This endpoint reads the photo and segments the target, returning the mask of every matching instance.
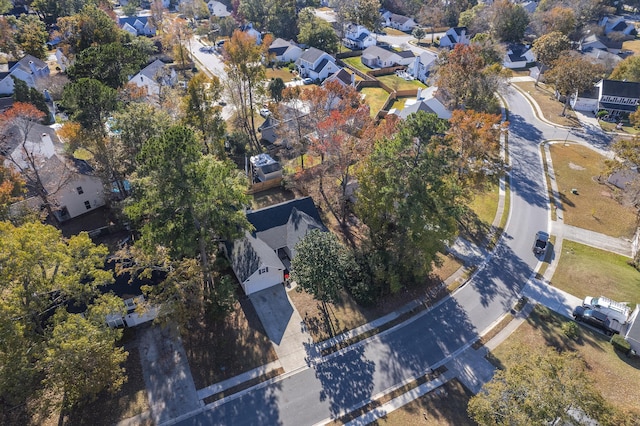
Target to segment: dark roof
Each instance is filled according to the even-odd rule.
[[[640,99],[640,83],[636,82],[623,81],[617,80],[608,80],[606,79],[601,81],[602,88],[601,95],[612,96],[624,97],[629,98],[635,98]]]
[[[259,167],[265,175],[266,174],[272,173],[283,169],[279,162],[273,162],[275,163],[270,163],[265,165],[259,166]]]
[[[451,35],[447,35],[448,38],[452,44],[456,44],[457,42],[455,38]]]
[[[313,70],[314,72],[319,73],[326,65],[329,61],[328,59],[324,58],[319,63]]]
[[[286,225],[294,208],[305,213],[320,223],[322,223],[319,213],[315,206],[311,197],[305,197],[292,200],[261,209],[247,212],[247,219],[254,227],[256,232],[261,232],[279,226]]]
[[[352,81],[352,75],[343,68],[342,68],[338,71],[337,71],[328,78],[327,81],[337,79],[339,80],[346,85],[351,85]]]
[[[459,36],[461,36],[463,31],[465,32],[465,35],[468,31],[466,26],[461,26],[463,27],[454,27],[453,29],[455,33]]]
[[[307,61],[311,63],[313,63],[326,53],[326,52],[323,51],[313,47],[310,47],[310,48],[306,50],[301,54],[300,59],[301,60]]]
[[[148,17],[146,16],[134,16],[132,17],[119,17],[118,20],[119,25],[122,26],[127,23],[132,26],[134,26],[135,21],[140,21],[143,25],[147,23],[148,21]]]
[[[403,50],[405,51],[396,52],[400,57],[405,58],[410,58],[415,57],[415,55],[412,51],[408,50]]]
[[[363,41],[371,34],[365,33],[367,32],[362,32],[357,38],[358,40]]]
[[[13,105],[13,98],[11,97],[2,97],[4,98],[0,98],[0,112],[1,112],[9,108]],[[2,79],[0,76],[0,80]]]
[[[286,46],[279,46],[281,47],[269,48],[269,51],[268,49],[269,54],[273,54],[276,56],[280,56],[285,53],[288,49],[290,47]]]
[[[529,49],[529,47],[523,44],[509,44],[508,48],[512,53],[508,55],[511,62],[519,62],[528,60],[523,56]]]
[[[624,31],[627,27],[628,26],[626,22],[624,20],[620,20],[612,29],[611,27],[611,31],[620,31],[620,32]]]

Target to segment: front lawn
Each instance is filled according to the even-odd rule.
[[[598,296],[602,295],[621,302],[630,302],[632,308],[636,303],[640,303],[640,272],[627,263],[631,260],[626,257],[567,240],[563,240],[562,253],[555,253],[560,256],[560,260],[552,279],[552,285],[570,293],[582,299],[586,296]]]
[[[628,50],[632,51],[634,55],[639,55],[640,53],[640,39],[636,39],[625,41],[624,40],[622,47],[623,51]]]
[[[533,351],[544,345],[552,346],[560,350],[577,351],[587,364],[586,375],[592,379],[604,398],[614,406],[626,413],[628,419],[637,419],[640,415],[640,362],[640,357],[629,358],[616,352],[605,335],[580,326],[581,338],[577,341],[572,341],[565,337],[561,329],[561,325],[571,320],[554,313],[543,307],[538,305],[526,321],[504,342],[492,353],[492,357],[509,369],[509,364],[504,365],[507,354],[517,349],[528,349]]]
[[[397,76],[394,74],[389,74],[391,75],[378,76],[377,79],[392,89],[397,91],[415,89],[428,87],[418,80],[406,80]]]
[[[286,83],[291,81],[298,76],[285,67],[281,68],[268,67],[266,70],[266,76],[269,81],[276,78],[280,78]]]
[[[556,124],[575,127],[579,127],[580,124],[570,108],[567,108],[565,116],[560,116],[563,110],[564,104],[556,100],[554,96],[554,90],[552,86],[548,86],[542,83],[537,86],[531,81],[525,82],[516,82],[512,84],[518,87],[531,96],[540,107],[545,118],[550,121]]]
[[[408,33],[389,27],[385,27],[383,30],[386,35],[393,36],[404,36],[408,35]]]
[[[369,105],[370,109],[371,116],[374,117],[381,110],[385,103],[389,95],[384,89],[376,87],[368,87],[360,90],[361,94],[364,95],[364,101]]]
[[[617,201],[618,195],[610,186],[598,183],[598,179],[602,173],[605,158],[598,153],[582,145],[572,144],[555,143],[550,146],[552,162],[564,211],[564,223],[616,237],[631,238],[635,232],[636,220],[636,210],[630,206],[623,206]]]

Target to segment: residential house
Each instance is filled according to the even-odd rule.
[[[617,65],[617,64],[623,60],[622,56],[618,54],[611,53],[605,50],[593,49],[589,49],[588,51],[582,52],[584,56],[590,59],[592,63],[600,64],[604,67],[607,74],[610,74]]]
[[[386,23],[385,21],[386,26],[402,31],[407,32],[411,31],[415,28],[417,24],[412,18],[402,15],[392,13],[387,15],[386,16]]]
[[[258,129],[261,133],[261,140],[272,144],[279,145],[286,148],[292,147],[285,135],[291,133],[295,134],[299,133],[305,135],[311,131],[307,119],[310,108],[308,104],[298,99],[286,102],[280,102],[278,105],[277,114],[273,114],[269,115]]]
[[[281,38],[278,38],[273,41],[268,50],[268,54],[273,55],[274,61],[283,63],[294,62],[300,57],[302,53],[302,49],[298,45],[292,41],[287,41]]]
[[[245,233],[245,236],[231,243],[227,243],[224,247],[232,268],[246,295],[248,295],[285,282],[290,268],[290,262],[295,256],[295,246],[310,231],[316,229],[327,231],[310,196],[289,201],[261,209],[247,212],[247,220],[254,226],[254,231]]]
[[[370,46],[376,45],[377,43],[376,39],[366,27],[359,25],[353,24],[349,24],[346,29],[345,33],[345,37],[343,39],[343,44],[347,47],[351,49],[364,49]]]
[[[133,36],[147,36],[151,37],[156,35],[156,28],[152,24],[148,16],[134,16],[130,17],[118,17],[118,24],[120,28],[128,32]]]
[[[407,72],[416,79],[426,84],[430,71],[436,62],[437,57],[438,56],[430,52],[426,51],[415,57],[413,63],[408,66]]]
[[[211,16],[220,17],[226,17],[232,14],[227,10],[227,6],[219,1],[215,0],[210,0],[207,4]]]
[[[137,74],[129,79],[129,82],[134,84],[141,88],[146,88],[148,97],[154,98],[159,97],[163,88],[168,86],[171,87],[175,86],[177,82],[177,75],[174,69],[168,66],[159,60],[156,60],[148,65]]]
[[[61,71],[66,72],[67,68],[72,65],[69,59],[68,58],[60,48],[57,48],[55,54],[56,61]]]
[[[453,48],[457,44],[469,45],[471,38],[466,27],[453,27],[448,30],[440,40],[439,43],[440,47],[444,47]]]
[[[571,106],[576,110],[583,111],[591,111],[606,110],[611,118],[623,118],[636,111],[640,102],[640,83],[634,82],[604,79],[595,84],[593,90],[585,93],[580,93],[573,97],[570,101]]]
[[[324,85],[330,82],[335,81],[345,87],[348,86],[355,87],[356,83],[355,73],[347,71],[346,69],[342,68],[340,70],[334,73],[326,79],[323,83]]]
[[[579,50],[583,52],[587,52],[591,49],[604,50],[614,54],[619,54],[622,50],[623,40],[612,40],[604,36],[600,36],[595,34],[591,34],[581,39],[579,46]]]
[[[604,35],[608,35],[613,32],[618,32],[628,36],[634,37],[638,34],[634,24],[628,22],[621,16],[604,16],[598,24],[603,28]]]
[[[405,101],[405,107],[401,110],[393,109],[389,111],[389,114],[394,114],[405,121],[410,115],[419,111],[435,114],[442,119],[451,119],[452,114],[436,96],[438,88],[434,86],[424,89],[419,89],[415,100],[411,99]]]
[[[507,47],[507,51],[503,60],[503,67],[513,69],[526,68],[535,63],[535,55],[530,45],[520,44],[509,44]]]
[[[409,65],[413,63],[415,59],[415,56],[412,51],[395,51],[379,46],[371,46],[364,50],[361,57],[361,61],[363,64],[372,68],[381,68],[390,67],[396,65]]]
[[[31,55],[27,55],[16,62],[9,62],[8,67],[8,71],[0,72],[0,95],[12,95],[14,90],[14,82],[12,76],[23,81],[31,88],[35,88],[37,80],[48,77],[50,73],[50,70],[47,63]]]
[[[640,304],[635,306],[636,307],[630,316],[627,329],[624,335],[625,340],[630,344],[631,348],[636,354],[640,354]]]
[[[21,131],[16,127],[7,132],[7,136],[2,147],[2,153],[5,157],[5,166],[13,168],[18,171],[31,170],[32,166],[28,161],[26,154],[35,160],[38,176],[54,203],[54,213],[59,221],[66,221],[105,205],[103,182],[93,174],[93,170],[85,161],[67,158],[64,153],[64,147],[51,127],[35,124],[27,136],[27,140],[23,147]],[[42,201],[34,195],[24,202],[25,205],[39,207]]]
[[[300,76],[306,78],[322,81],[341,68],[335,63],[335,59],[327,53],[321,50],[311,47],[302,53],[295,63]]]
[[[282,167],[279,162],[273,159],[270,155],[263,153],[250,157],[250,162],[253,168],[254,174],[254,181],[263,182],[270,180],[278,179],[282,179]]]
[[[240,30],[246,33],[255,39],[257,45],[261,45],[262,43],[262,35],[258,30],[254,29],[252,22],[247,24],[240,26]]]

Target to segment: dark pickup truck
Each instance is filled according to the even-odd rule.
[[[573,314],[574,319],[579,322],[583,322],[602,331],[607,335],[618,334],[620,331],[620,324],[615,321],[611,321],[604,313],[583,307],[584,306],[579,306],[574,309]]]

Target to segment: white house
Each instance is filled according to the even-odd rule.
[[[27,55],[16,62],[9,62],[8,67],[8,71],[0,73],[0,95],[12,95],[14,90],[14,83],[12,76],[25,82],[30,88],[34,88],[37,80],[48,77],[50,72],[50,70],[47,64],[41,60],[31,55]]]
[[[604,35],[608,35],[612,32],[619,32],[629,36],[637,36],[637,31],[635,27],[632,23],[627,22],[622,16],[604,16],[598,24],[603,28]]]
[[[402,31],[412,31],[417,24],[412,18],[405,16],[392,13],[387,15],[386,16],[386,23],[385,21],[386,26]]]
[[[327,53],[318,49],[311,47],[303,52],[295,63],[300,76],[322,81],[332,74],[341,68],[335,63],[335,59]]]
[[[436,96],[438,88],[434,86],[424,89],[419,89],[415,100],[411,99],[406,100],[403,110],[391,109],[388,114],[393,114],[404,120],[410,115],[419,111],[423,111],[429,113],[436,114],[439,118],[447,120],[451,118],[452,114]]]
[[[306,197],[289,201],[258,210],[247,212],[247,218],[254,228],[254,232],[246,232],[244,237],[224,246],[233,270],[243,289],[247,295],[284,283],[290,267],[290,262],[295,256],[295,245],[312,229],[326,230],[311,197]]]
[[[287,41],[281,38],[278,38],[273,41],[268,50],[269,55],[273,55],[274,60],[277,62],[294,62],[300,57],[302,53],[302,49],[299,47],[292,41]]]
[[[408,67],[407,72],[411,75],[416,79],[426,84],[426,81],[430,71],[436,62],[437,57],[438,56],[430,52],[426,51],[417,56],[415,56],[414,61]]]
[[[102,181],[97,177],[93,175],[93,170],[85,161],[64,157],[64,147],[59,140],[54,130],[49,127],[37,124],[33,128],[28,135],[27,140],[23,146],[19,128],[15,128],[9,133],[10,137],[6,140],[4,148],[7,152],[9,157],[5,160],[5,166],[12,167],[18,171],[32,169],[27,162],[26,154],[35,159],[38,175],[48,193],[55,204],[54,213],[59,221],[64,221],[81,215],[104,205],[104,187]],[[26,201],[26,205],[37,206],[41,203],[40,198],[32,197]]]
[[[415,60],[415,55],[410,51],[401,51],[397,52],[378,46],[371,46],[364,50],[361,57],[361,61],[363,64],[372,68],[380,68],[389,67],[395,65],[411,65]]]
[[[177,75],[174,69],[168,66],[159,60],[155,60],[137,74],[130,78],[129,82],[134,84],[141,88],[146,88],[148,97],[156,97],[160,96],[162,88],[168,86],[173,87],[177,82]]]
[[[134,16],[132,17],[118,17],[118,23],[119,27],[134,36],[156,36],[156,28],[152,24],[148,16]]]
[[[227,10],[227,6],[224,4],[216,0],[210,0],[207,5],[210,12],[211,16],[222,17],[226,17],[231,15],[231,13]]]
[[[573,97],[570,101],[571,106],[576,110],[583,111],[591,111],[606,110],[611,117],[623,117],[636,111],[640,102],[640,83],[634,82],[614,80],[602,80],[594,85],[594,89],[585,93],[580,93]]]
[[[343,40],[343,44],[347,47],[351,49],[364,49],[370,46],[376,45],[377,43],[376,39],[366,27],[359,25],[353,24],[349,24],[346,29],[345,36]]]
[[[518,44],[511,44],[507,46],[507,51],[503,60],[503,67],[513,69],[525,68],[535,62],[535,55],[530,45]]]
[[[440,47],[446,47],[453,48],[456,44],[460,44],[467,45],[470,43],[470,37],[468,31],[466,27],[454,27],[450,28],[440,40]]]
[[[261,45],[262,43],[262,34],[257,30],[253,28],[253,24],[251,22],[240,27],[240,30],[248,34],[256,40],[256,45]]]

